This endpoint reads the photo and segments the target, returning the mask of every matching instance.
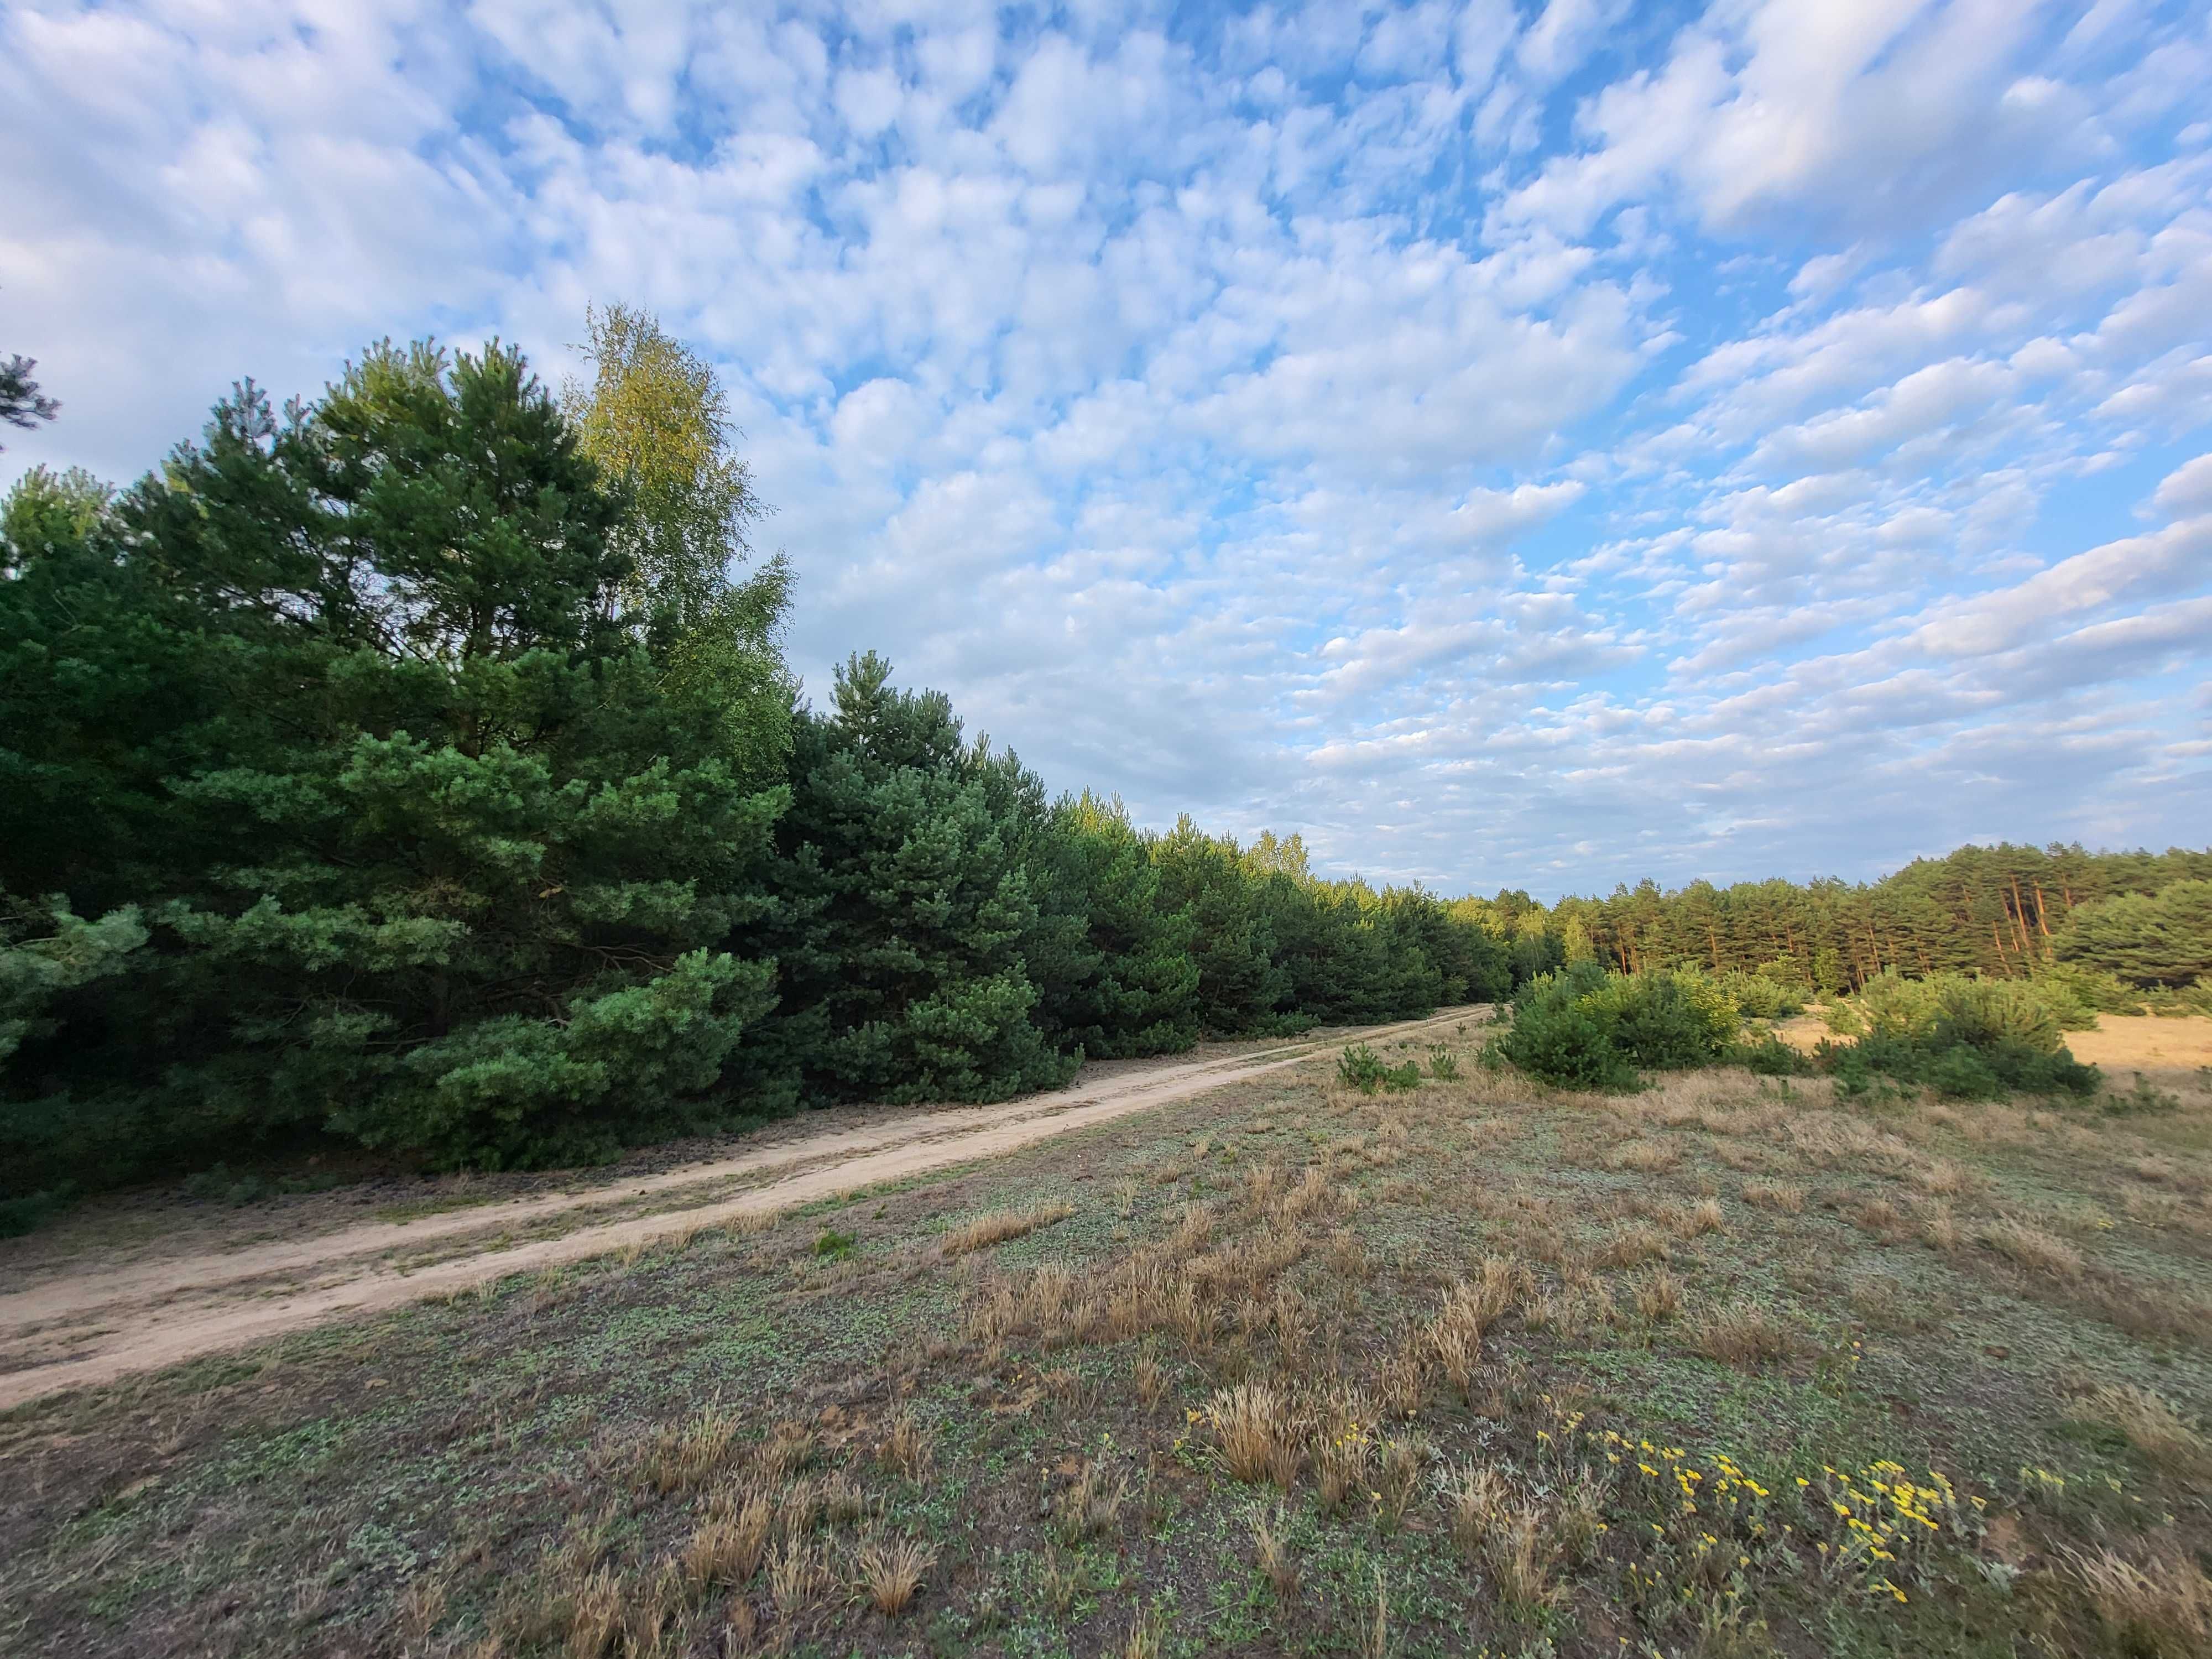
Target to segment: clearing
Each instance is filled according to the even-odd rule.
[[[1256,1059],[1200,1092],[1081,1121],[993,1157],[788,1207],[648,1216],[662,1242],[511,1273],[466,1290],[0,1415],[0,1649],[35,1655],[845,1656],[1489,1655],[1565,1659],[1639,1656],[2202,1655],[2212,1641],[2212,1450],[2197,1425],[2212,1406],[2212,1085],[2193,1071],[2110,1112],[1901,1099],[1846,1109],[1824,1082],[1698,1072],[1626,1097],[1562,1094],[1474,1065],[1475,1027],[1454,1021],[1376,1042],[1389,1062],[1422,1061],[1419,1088],[1367,1096],[1338,1085],[1325,1054]]]

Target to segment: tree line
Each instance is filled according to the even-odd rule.
[[[448,1167],[570,1161],[819,1102],[998,1098],[1065,1080],[1080,1059],[1172,1053],[1209,1034],[1282,1034],[1499,999],[1571,963],[1626,971],[1692,964],[1835,991],[1890,970],[2018,975],[2091,932],[2159,983],[2169,937],[2208,935],[2212,855],[1972,847],[1876,882],[1621,887],[1607,898],[1462,897],[1316,877],[1300,839],[1146,831],[1114,799],[1052,793],[1015,755],[969,735],[944,695],[900,687],[881,657],[856,652],[817,708],[799,698],[780,647],[792,573],[749,544],[762,512],[712,370],[647,317],[619,307],[589,317],[586,379],[550,390],[513,349],[376,345],[313,401],[276,406],[246,382],[157,471],[120,490],[79,471],[31,471],[0,506],[0,1202],[113,1183],[287,1147],[359,1146]],[[23,359],[8,362],[0,416],[20,426],[54,416]]]
[[[1316,879],[1297,837],[1244,847],[1191,824],[1146,834],[1111,799],[1052,796],[1016,756],[969,737],[942,694],[900,689],[880,657],[855,653],[818,709],[799,701],[779,648],[790,572],[747,544],[760,510],[711,371],[648,318],[619,308],[591,318],[590,379],[552,392],[514,349],[375,346],[315,401],[278,408],[247,383],[154,474],[118,491],[80,472],[32,471],[7,498],[0,530],[0,1179],[18,1200],[318,1142],[368,1146],[450,1166],[572,1161],[813,1101],[990,1099],[1064,1081],[1082,1057],[1161,1054],[1213,1033],[1269,1033],[1412,1015],[1510,988],[1506,947],[1426,891]]]
[[[1488,919],[1496,931],[1548,938],[1563,960],[1592,959],[1616,972],[1690,965],[1716,972],[1759,972],[1822,993],[1851,992],[1885,972],[1916,978],[1951,971],[2001,979],[2028,978],[2069,957],[2142,984],[2189,984],[2194,969],[2130,955],[2116,945],[2089,943],[2119,929],[2140,939],[2163,893],[2170,909],[2212,878],[2212,851],[2091,853],[2079,845],[2026,846],[1965,846],[1941,859],[1921,859],[1874,883],[1767,880],[1720,886],[1701,879],[1668,891],[1649,879],[1603,897],[1572,896],[1545,908],[1520,892],[1461,902],[1455,913]],[[2179,933],[2212,943],[2212,913],[2192,922],[2177,920]]]

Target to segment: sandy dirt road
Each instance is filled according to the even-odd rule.
[[[715,1161],[585,1190],[544,1194],[407,1220],[352,1225],[306,1238],[155,1257],[115,1267],[78,1260],[0,1294],[0,1410],[61,1390],[94,1386],[312,1327],[467,1289],[515,1273],[537,1271],[985,1158],[1234,1083],[1333,1056],[1343,1042],[1413,1036],[1486,1018],[1487,1011],[1461,1008],[1429,1019],[1335,1033],[1259,1050],[1133,1071],[994,1106],[904,1112],[831,1133],[799,1137]]]

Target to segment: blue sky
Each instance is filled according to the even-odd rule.
[[[518,339],[557,379],[592,300],[644,304],[721,367],[799,592],[792,657],[815,692],[848,649],[878,647],[1060,786],[1120,791],[1142,821],[1303,832],[1327,868],[1446,888],[1595,890],[1640,877],[1865,876],[1972,838],[2203,844],[2212,806],[2212,22],[2199,3],[1737,0],[1704,9],[1595,0],[1316,8],[609,5],[16,0],[0,18],[0,349],[34,356],[64,417],[0,457],[131,476],[153,464],[235,377],[309,392],[379,335]]]

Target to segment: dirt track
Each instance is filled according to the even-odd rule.
[[[792,1139],[714,1162],[589,1190],[540,1194],[400,1222],[354,1225],[307,1238],[173,1255],[110,1269],[77,1261],[0,1297],[0,1410],[63,1389],[94,1386],[329,1322],[453,1292],[520,1272],[532,1272],[980,1158],[1324,1056],[1345,1041],[1401,1036],[1481,1017],[1475,1010],[1454,1010],[1431,1019],[1339,1033],[1263,1050],[1133,1071],[994,1106],[896,1114],[854,1128]],[[651,1212],[609,1218],[609,1209],[635,1210],[643,1200]],[[516,1243],[518,1228],[543,1235]]]

